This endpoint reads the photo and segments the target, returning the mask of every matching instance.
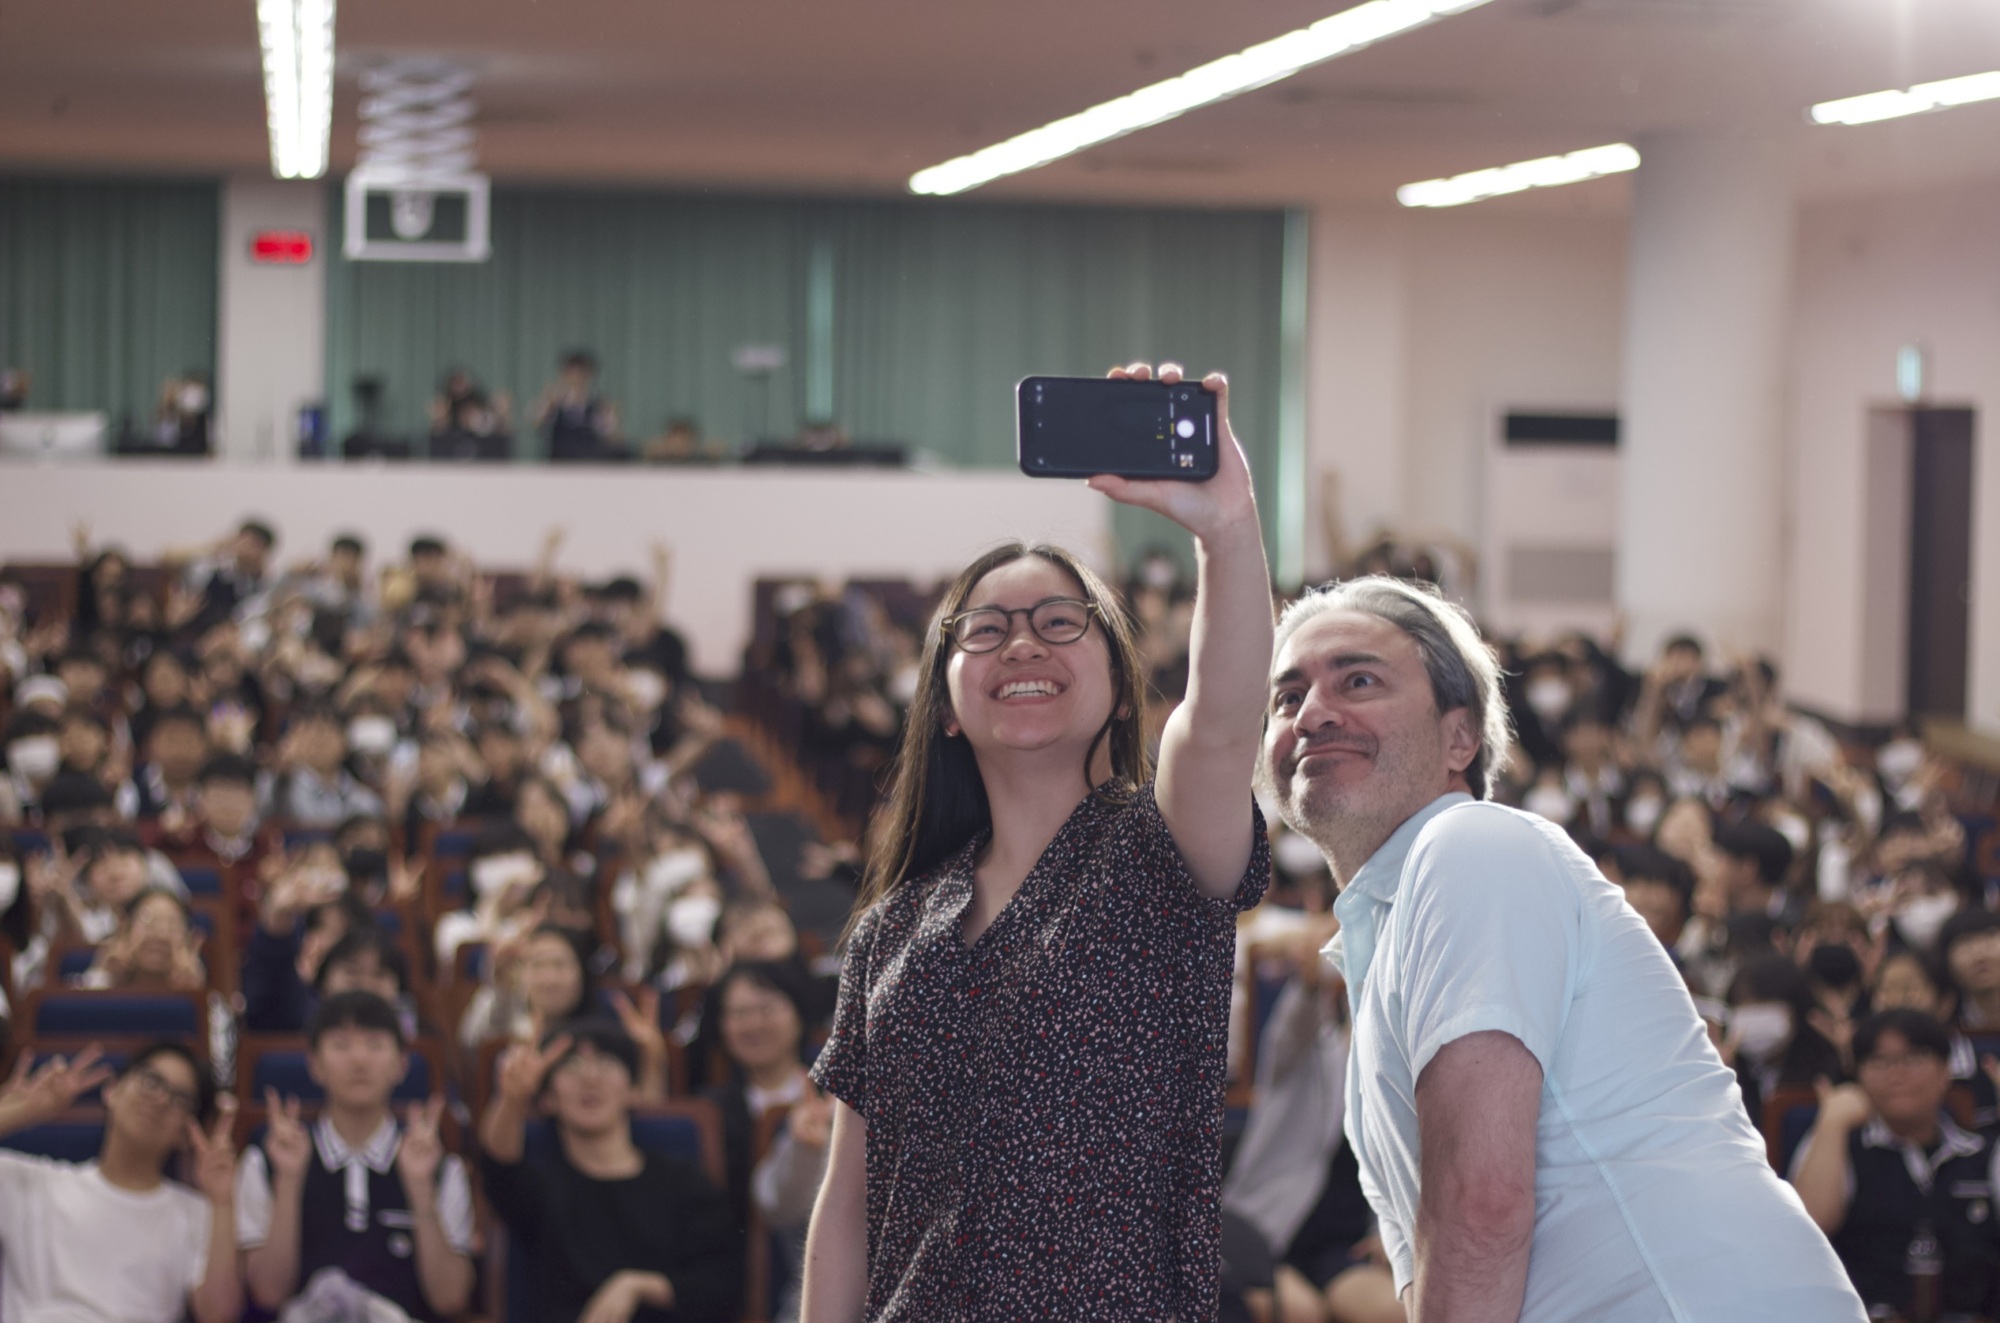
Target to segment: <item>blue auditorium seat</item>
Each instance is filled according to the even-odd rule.
[[[168,1037],[200,1040],[205,1034],[200,998],[193,996],[51,991],[41,995],[35,1002],[33,1032],[36,1037],[105,1035]]]

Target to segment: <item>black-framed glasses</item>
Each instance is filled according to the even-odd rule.
[[[192,1116],[198,1111],[200,1105],[198,1096],[190,1091],[177,1088],[163,1076],[147,1066],[141,1066],[131,1071],[131,1077],[142,1092],[154,1100],[167,1102],[185,1115]]]
[[[953,615],[941,623],[946,635],[964,652],[976,654],[994,651],[1003,646],[1011,635],[1014,616],[1026,616],[1032,633],[1043,643],[1058,646],[1076,642],[1087,633],[1096,607],[1079,599],[1048,598],[1028,608],[1005,609],[997,607],[980,607]]]

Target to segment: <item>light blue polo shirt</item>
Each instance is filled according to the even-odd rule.
[[[1825,1235],[1812,1223],[1796,1193],[1772,1170],[1734,1078],[1712,1046],[1685,985],[1644,921],[1560,829],[1541,818],[1458,794],[1444,795],[1404,823],[1351,880],[1334,906],[1343,931],[1327,949],[1347,980],[1355,1022],[1345,1124],[1400,1292],[1412,1281],[1421,1153],[1415,1083],[1441,1047],[1470,1033],[1501,1030],[1525,1044],[1544,1075],[1536,1138],[1536,1211],[1523,1323],[1863,1323],[1865,1313]]]

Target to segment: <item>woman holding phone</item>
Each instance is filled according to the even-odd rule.
[[[1103,583],[1066,550],[1010,544],[979,557],[950,587],[926,649],[892,788],[875,822],[867,872],[850,933],[835,1026],[813,1075],[836,1101],[828,1169],[809,1235],[803,1323],[927,1323],[979,1319],[1209,1320],[1218,1308],[1220,1128],[1236,914],[1260,900],[1268,875],[1268,845],[1248,787],[1259,740],[1273,633],[1269,583],[1247,462],[1227,426],[1226,381],[1218,373],[1201,384],[1217,396],[1219,472],[1206,482],[1090,479],[1109,498],[1163,513],[1194,534],[1200,568],[1188,697],[1167,723],[1155,774],[1143,743],[1143,674],[1129,622]],[[1147,381],[1152,369],[1138,363],[1112,376]]]

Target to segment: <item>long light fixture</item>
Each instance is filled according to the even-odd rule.
[[[1854,125],[1931,112],[1981,101],[2000,99],[2000,70],[1918,84],[1904,90],[1888,90],[1816,104],[1810,108],[1809,116],[1814,123]]]
[[[917,172],[908,182],[912,193],[942,195],[964,192],[1006,175],[1034,169],[1087,148],[1179,116],[1195,108],[1239,95],[1339,56],[1352,53],[1387,38],[1486,4],[1490,0],[1370,0],[1320,21],[962,157]]]
[[[1398,188],[1397,199],[1406,207],[1451,207],[1536,188],[1564,185],[1636,169],[1640,163],[1639,153],[1629,144],[1617,143],[1407,185]]]
[[[262,50],[272,173],[279,178],[317,178],[327,171],[333,94],[335,0],[258,0],[257,13]]]

